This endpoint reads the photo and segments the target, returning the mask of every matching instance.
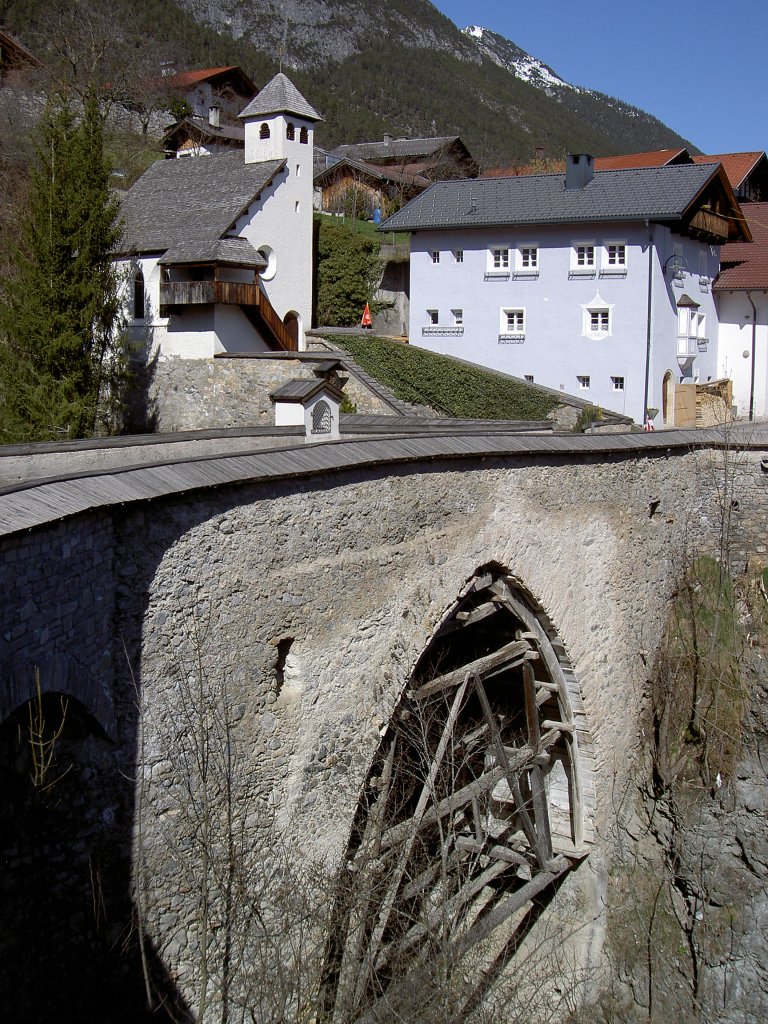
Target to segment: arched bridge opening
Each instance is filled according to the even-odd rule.
[[[590,852],[594,816],[591,744],[575,674],[551,622],[521,585],[499,566],[482,568],[468,583],[424,651],[386,729],[364,785],[346,853],[347,882],[336,906],[336,919],[326,965],[326,1007],[329,1021],[388,1020],[393,1012],[408,1019],[470,961],[487,966],[461,995],[467,1010],[503,964],[498,950],[515,948],[570,871]]]

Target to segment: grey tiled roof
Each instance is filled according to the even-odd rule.
[[[406,158],[430,156],[437,151],[450,145],[458,140],[457,136],[420,139],[395,139],[387,141],[340,145],[332,151],[333,155],[367,161],[375,162],[379,159],[394,158]]]
[[[245,164],[242,150],[217,155],[158,161],[135,183],[122,200],[123,236],[119,251],[124,253],[162,251],[191,240],[214,240],[220,238],[282,167],[285,161],[277,160]]]
[[[290,113],[309,121],[319,121],[323,119],[306,100],[286,75],[281,72],[268,82],[240,114],[240,118],[263,116],[276,113]]]
[[[286,401],[302,401],[312,396],[312,395],[326,386],[325,381],[314,379],[297,379],[288,381],[269,394],[271,398]]]
[[[499,225],[523,225],[636,220],[678,220],[716,171],[718,164],[702,164],[642,168],[598,172],[584,188],[566,190],[564,174],[529,175],[491,179],[466,179],[436,182],[381,225],[386,230],[420,230]]]
[[[159,261],[160,264],[179,265],[177,264],[206,262],[263,268],[269,265],[248,240],[240,238],[228,238],[217,240],[190,240],[171,246]]]

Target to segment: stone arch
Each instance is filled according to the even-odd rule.
[[[25,663],[6,663],[0,671],[0,724],[19,707],[28,701],[35,699],[39,691],[41,695],[56,693],[75,698],[96,721],[110,739],[115,738],[116,730],[114,706],[111,693],[89,673],[74,663],[70,657],[63,655],[55,655],[39,660],[38,664]]]
[[[344,861],[352,877],[337,905],[333,946],[328,952],[326,1001],[339,1018],[376,1017],[381,1002],[409,1019],[413,1000],[429,999],[430,965],[447,951],[456,966],[499,929],[504,943],[518,942],[570,872],[588,854],[594,839],[595,797],[592,745],[576,674],[552,623],[524,586],[498,564],[482,567],[467,583],[418,659],[406,689],[389,722],[363,788]],[[443,947],[435,949],[436,934]]]
[[[283,319],[283,323],[287,330],[294,347],[294,350],[298,350],[301,331],[300,319],[297,312],[290,310],[285,315]]]

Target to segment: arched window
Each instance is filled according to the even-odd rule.
[[[133,278],[133,319],[145,319],[145,285],[143,273],[141,269],[137,269]]]
[[[323,400],[319,400],[313,408],[312,413],[312,434],[331,433],[331,411],[327,402]]]
[[[270,138],[270,129],[268,123],[262,123],[259,134],[260,139],[264,140]]]
[[[295,138],[295,127],[292,122],[288,122],[286,129],[286,135],[287,139],[293,141]]]
[[[302,144],[308,144],[308,131],[306,127],[302,127],[300,130],[299,142]]]

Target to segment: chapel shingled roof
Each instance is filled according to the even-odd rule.
[[[714,286],[715,291],[744,290],[768,290],[768,203],[745,203],[742,208],[743,213],[752,234],[752,242],[734,242],[724,245],[721,249],[721,269]]]
[[[322,121],[321,117],[301,94],[297,88],[284,73],[280,72],[269,81],[240,114],[241,118],[264,116],[276,113],[289,113],[309,121]]]
[[[124,224],[120,252],[162,252],[173,246],[196,240],[218,240],[251,204],[256,197],[284,166],[284,160],[245,163],[241,150],[214,156],[159,161],[153,164],[126,194],[121,203],[121,213]]]
[[[517,224],[522,225],[642,220],[677,221],[718,171],[719,164],[680,165],[597,172],[583,188],[566,189],[564,174],[545,174],[486,179],[463,179],[437,182],[411,201],[382,225],[382,230],[406,231]]]
[[[162,264],[192,264],[211,263],[242,267],[266,268],[268,263],[247,239],[241,238],[208,239],[195,240],[191,239],[171,246],[158,262]]]

